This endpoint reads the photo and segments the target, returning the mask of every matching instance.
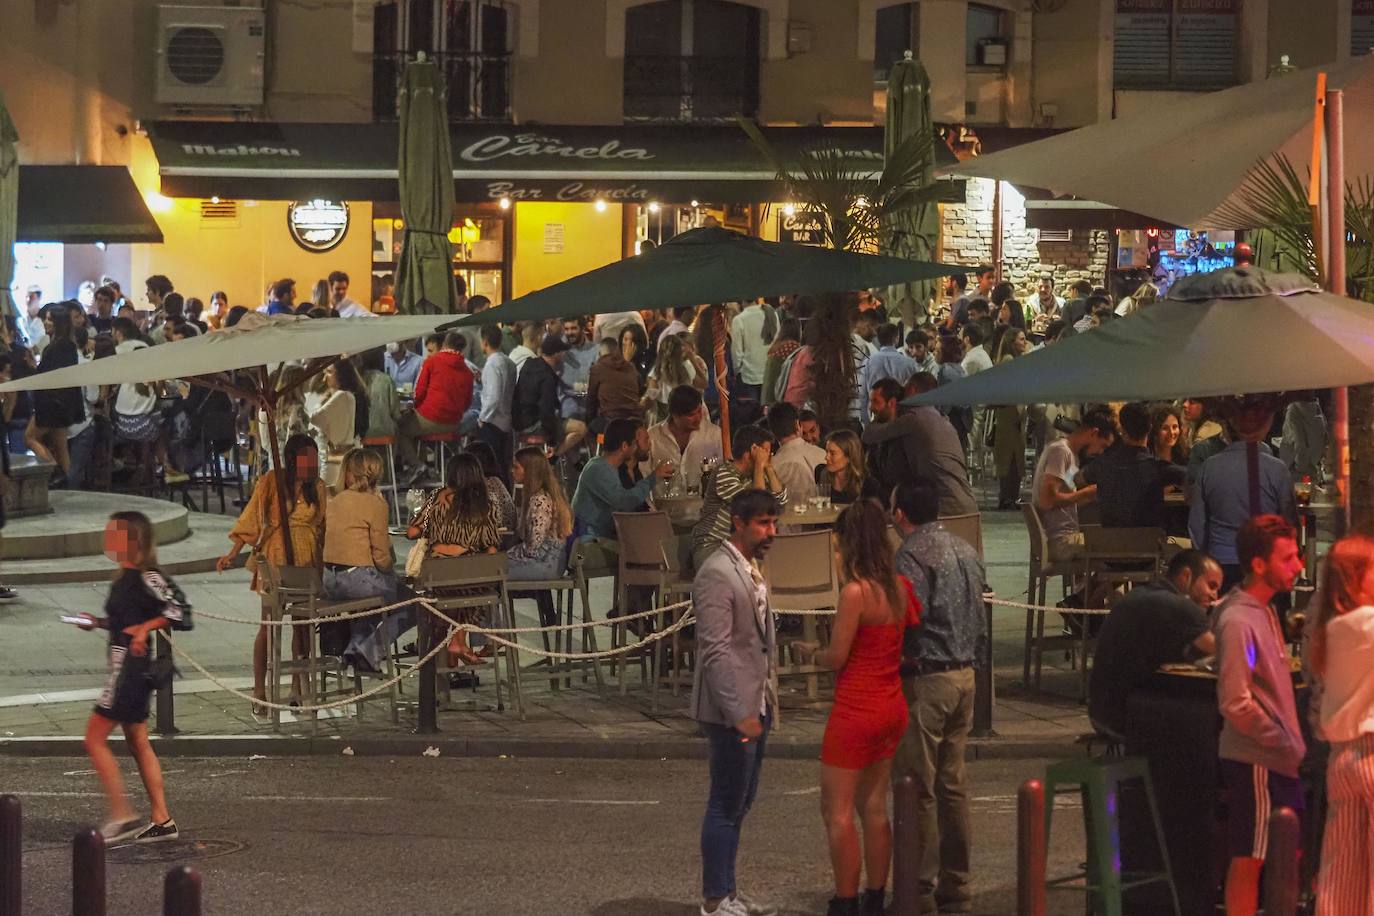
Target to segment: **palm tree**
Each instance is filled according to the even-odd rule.
[[[1255,166],[1237,198],[1219,214],[1227,224],[1261,229],[1255,248],[1257,264],[1305,274],[1314,280],[1321,280],[1312,210],[1308,203],[1307,182],[1284,156],[1278,155]],[[1353,529],[1374,533],[1374,384],[1352,387],[1349,392],[1350,476],[1350,501]],[[1347,294],[1374,303],[1374,178],[1367,175],[1345,185]]]

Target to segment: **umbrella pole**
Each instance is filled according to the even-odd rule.
[[[267,418],[267,428],[274,473],[280,473],[279,481],[283,485],[286,477],[281,461],[281,453],[275,425],[275,396],[271,389],[266,367],[262,365],[259,369],[260,390],[259,397],[261,406]],[[294,549],[289,529],[289,510],[288,497],[282,485],[276,485],[279,517],[287,566],[295,566]]]
[[[1326,95],[1326,123],[1328,162],[1327,210],[1328,224],[1326,236],[1329,241],[1328,274],[1328,288],[1334,295],[1346,295],[1346,278],[1343,144],[1343,94],[1341,90],[1331,90]],[[1344,536],[1351,526],[1350,459],[1349,436],[1349,388],[1336,388],[1333,393],[1333,428],[1336,463],[1335,473],[1338,502],[1336,533],[1338,537]]]
[[[720,424],[722,435],[722,446],[723,458],[728,461],[733,459],[731,446],[727,363],[725,350],[726,332],[723,307],[715,304],[712,308],[712,331],[714,346],[714,366],[720,411]]]

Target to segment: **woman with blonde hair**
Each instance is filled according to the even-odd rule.
[[[840,429],[830,433],[825,440],[825,463],[816,468],[815,474],[817,485],[829,485],[831,502],[836,505],[847,505],[863,499],[882,501],[881,488],[877,480],[867,474],[862,443],[858,435],[849,429]]]
[[[508,579],[513,581],[551,579],[561,576],[566,564],[566,548],[573,526],[572,513],[557,477],[541,448],[525,446],[516,453],[512,470],[515,481],[522,486],[525,496],[516,528],[520,542],[507,551],[508,565]],[[541,621],[545,626],[555,623],[552,596],[545,590],[536,594]]]
[[[1123,299],[1118,305],[1115,312],[1118,316],[1127,316],[1152,305],[1159,299],[1159,288],[1152,283],[1147,281],[1141,284],[1132,295]]]
[[[700,360],[693,359],[688,344],[683,336],[672,334],[665,336],[659,341],[655,363],[648,376],[646,393],[642,403],[647,410],[652,410],[656,421],[666,418],[669,394],[677,387],[688,385],[704,391],[706,384],[704,369],[700,373],[696,367]]]
[[[1307,648],[1307,666],[1319,683],[1319,729],[1332,748],[1326,772],[1328,808],[1317,887],[1317,916],[1374,916],[1374,676],[1374,539],[1360,534],[1335,542],[1327,557],[1321,597]]]
[[[385,605],[397,601],[398,586],[394,570],[395,560],[388,527],[389,509],[377,486],[382,474],[383,462],[379,454],[371,449],[355,448],[345,454],[341,462],[341,491],[331,498],[323,548],[323,587],[328,598],[343,600],[379,597]],[[364,671],[379,670],[392,631],[399,632],[410,627],[396,613],[389,618],[389,625],[383,632],[377,616],[350,620],[351,637],[342,654],[345,661]]]

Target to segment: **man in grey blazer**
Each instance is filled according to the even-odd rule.
[[[755,797],[768,729],[776,702],[772,676],[775,624],[764,579],[756,563],[773,543],[780,509],[776,498],[763,489],[748,489],[735,496],[730,504],[732,536],[702,563],[693,582],[693,600],[696,617],[697,665],[690,712],[710,742],[710,793],[702,827],[703,897],[700,916],[771,916],[777,909],[756,904],[737,891],[735,865],[742,822]]]

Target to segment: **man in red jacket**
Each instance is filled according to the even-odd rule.
[[[461,353],[467,341],[459,331],[448,331],[440,349],[425,359],[415,384],[414,409],[403,414],[398,423],[398,447],[405,463],[420,473],[424,467],[419,457],[418,438],[423,435],[445,432],[457,432],[461,419],[473,400],[474,376]]]

